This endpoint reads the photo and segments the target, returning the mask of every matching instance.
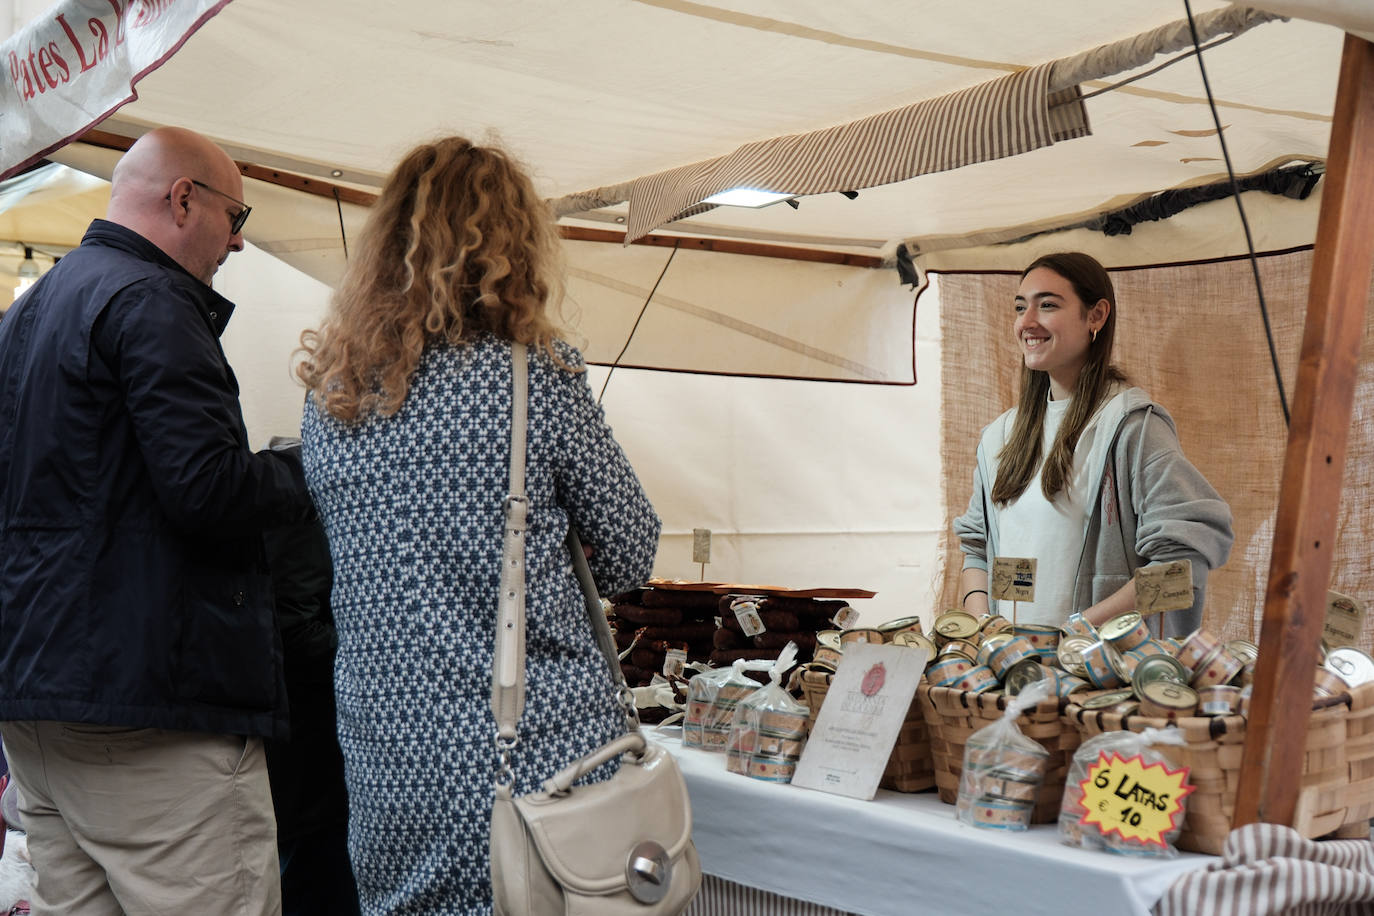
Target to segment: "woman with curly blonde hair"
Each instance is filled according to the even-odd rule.
[[[329,537],[336,578],[332,598],[339,640],[334,679],[350,799],[349,848],[365,913],[488,913],[492,910],[487,858],[496,729],[489,702],[505,496],[508,489],[513,341],[529,346],[526,705],[513,764],[517,795],[532,791],[558,769],[621,733],[624,724],[563,543],[570,525],[594,548],[590,562],[600,590],[608,595],[640,585],[651,573],[660,523],[591,394],[579,352],[561,340],[549,314],[561,294],[559,245],[551,217],[525,173],[501,151],[452,137],[411,150],[387,181],[321,330],[302,335],[305,358],[297,371],[309,389],[302,430],[307,481]]]

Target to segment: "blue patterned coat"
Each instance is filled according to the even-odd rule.
[[[326,528],[335,570],[333,605],[339,637],[335,684],[350,800],[349,846],[365,913],[486,914],[491,910],[488,868],[488,832],[494,763],[490,686],[505,495],[508,489],[511,397],[510,344],[485,335],[468,347],[434,346],[425,351],[405,403],[395,415],[345,426],[306,404],[303,420],[303,457],[310,489]],[[570,522],[594,550],[590,565],[603,595],[640,585],[650,574],[661,524],[593,398],[585,375],[558,368],[546,354],[531,349],[527,492],[531,503],[527,555],[527,700],[514,761],[517,794],[533,791],[556,770],[624,731],[605,662],[596,647],[563,541]],[[583,366],[579,352],[559,343],[560,356],[572,367]]]

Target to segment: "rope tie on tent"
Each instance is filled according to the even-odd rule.
[[[333,194],[336,204],[336,208],[338,215],[341,238],[345,259],[347,262],[348,256],[348,249],[345,226],[341,206],[341,202],[338,187],[334,185],[333,190]]]
[[[600,405],[612,375],[627,351],[629,346],[652,299],[680,247],[680,241],[675,241],[669,256],[641,308],[622,348],[612,363],[597,398],[598,405]]]
[[[1204,88],[1217,132],[1217,136],[1226,166],[1236,205],[1244,232],[1261,315],[1268,344],[1271,363],[1286,427],[1290,426],[1290,412],[1277,355],[1251,231],[1241,198],[1241,190],[1238,185],[1207,74],[1190,0],[1183,0]]]

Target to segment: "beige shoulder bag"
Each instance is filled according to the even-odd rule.
[[[691,838],[691,812],[686,786],[672,756],[643,737],[631,693],[621,672],[612,636],[576,532],[569,530],[568,544],[574,569],[585,594],[588,616],[611,671],[627,721],[628,733],[565,767],[544,783],[542,791],[514,798],[511,753],[519,742],[517,725],[524,707],[525,545],[528,505],[525,493],[525,457],[528,405],[528,364],[525,346],[513,343],[514,379],[510,480],[495,643],[492,706],[498,728],[495,740],[498,764],[490,834],[490,869],[496,916],[655,916],[682,913],[696,894],[701,880],[700,862]],[[610,781],[574,786],[578,778],[618,756],[622,766]]]

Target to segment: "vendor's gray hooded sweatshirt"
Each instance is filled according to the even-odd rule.
[[[1098,423],[1115,423],[1114,432],[1096,438],[1105,445],[1088,456],[1099,496],[1096,507],[1089,511],[1074,586],[1073,612],[1081,612],[1120,589],[1140,566],[1184,559],[1191,560],[1195,602],[1190,609],[1171,612],[1150,620],[1155,635],[1185,635],[1200,626],[1208,572],[1227,561],[1233,540],[1230,508],[1183,454],[1172,417],[1140,388],[1128,388],[1119,395],[1120,402],[1106,405]],[[998,454],[1010,432],[1016,414],[1013,407],[984,429],[977,451],[973,491],[967,512],[953,522],[965,556],[964,567],[987,569],[991,558],[998,555],[997,532],[988,528],[990,490],[996,474]]]

